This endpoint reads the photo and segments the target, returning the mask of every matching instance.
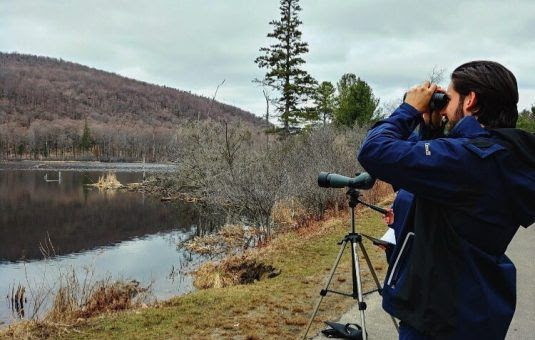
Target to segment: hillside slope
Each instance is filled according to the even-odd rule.
[[[245,123],[253,127],[262,125],[261,120],[248,112],[204,97],[168,87],[149,84],[85,66],[57,59],[28,55],[0,53],[0,151],[5,158],[16,156],[49,157],[56,153],[57,158],[74,158],[89,147],[81,140],[86,119],[92,138],[91,151],[99,155],[105,153],[107,158],[139,158],[141,153],[135,155],[127,151],[149,144],[168,144],[174,134],[173,129],[191,120],[211,119]],[[155,158],[165,157],[162,150],[145,150]],[[96,151],[94,146],[100,146]]]

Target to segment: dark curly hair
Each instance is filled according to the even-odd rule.
[[[499,63],[490,61],[473,61],[464,64],[456,68],[451,75],[451,79],[455,90],[462,96],[468,95],[471,91],[475,92],[477,100],[475,109],[472,114],[477,117],[478,121],[487,128],[515,128],[518,117],[517,103],[519,98],[516,78],[513,73]]]

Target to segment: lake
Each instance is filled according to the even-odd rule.
[[[0,162],[0,297],[0,324],[10,323],[18,317],[13,311],[9,297],[19,284],[26,288],[27,303],[25,309],[26,317],[30,316],[36,296],[57,289],[59,277],[74,270],[82,281],[89,272],[93,281],[106,278],[136,280],[145,285],[152,283],[153,295],[160,300],[192,290],[192,278],[184,272],[199,262],[199,258],[180,249],[176,244],[195,235],[204,222],[195,211],[194,206],[183,203],[164,203],[138,192],[97,190],[83,185],[95,182],[111,169],[122,184],[138,182],[153,172],[171,171],[175,168],[171,165],[84,163],[22,162]]]

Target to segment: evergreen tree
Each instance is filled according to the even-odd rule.
[[[375,97],[371,88],[366,82],[357,77],[353,74],[349,73],[343,75],[337,85],[338,89],[337,105],[334,114],[337,123],[352,127],[355,123],[361,126],[369,123],[376,119],[375,114],[379,103],[379,99]]]
[[[25,153],[25,148],[24,144],[19,144],[17,148],[17,153],[20,157],[21,156]]]
[[[85,121],[83,133],[81,138],[80,145],[81,149],[85,151],[89,150],[93,144],[93,142],[88,124],[87,119]]]
[[[323,81],[318,87],[314,95],[315,109],[317,113],[317,119],[322,119],[324,127],[326,124],[327,120],[331,120],[333,115],[335,104],[335,89],[332,83],[327,81]]]
[[[306,71],[301,68],[305,61],[301,56],[308,52],[308,43],[301,41],[302,34],[298,28],[302,23],[298,18],[298,13],[301,9],[297,0],[280,0],[280,20],[274,20],[269,23],[275,29],[266,36],[278,40],[268,47],[259,48],[263,54],[255,59],[255,63],[261,68],[267,69],[264,79],[265,84],[273,88],[280,93],[279,98],[275,99],[276,107],[285,130],[289,132],[290,126],[295,125],[310,118],[310,110],[305,110],[300,106],[306,102],[313,93],[315,81]]]
[[[516,127],[527,131],[533,133],[535,133],[535,105],[533,105],[530,110],[525,109],[520,112],[518,118]]]

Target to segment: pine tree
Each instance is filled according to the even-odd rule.
[[[322,119],[324,127],[326,124],[327,120],[332,119],[335,103],[335,89],[332,83],[327,81],[323,81],[316,90],[314,97],[315,106],[315,110],[317,113],[317,119]]]
[[[93,142],[88,124],[87,119],[85,121],[83,133],[81,138],[80,145],[81,149],[85,151],[89,150],[93,144]]]
[[[343,75],[338,84],[338,88],[337,107],[334,113],[335,119],[338,123],[351,127],[356,123],[361,126],[368,124],[375,119],[376,110],[380,100],[375,97],[371,88],[367,83],[354,75],[349,73]]]
[[[520,112],[519,113],[516,127],[528,131],[528,132],[535,133],[535,105],[533,105],[530,110],[525,109]]]
[[[263,82],[281,94],[275,101],[277,110],[286,132],[290,131],[290,127],[309,119],[309,110],[305,110],[300,106],[307,101],[314,91],[315,80],[306,71],[301,68],[305,62],[302,56],[308,52],[308,43],[301,41],[302,34],[297,28],[303,23],[298,18],[298,13],[301,9],[297,0],[280,0],[280,20],[274,20],[268,23],[274,27],[273,31],[266,36],[278,40],[268,47],[259,48],[263,54],[255,59],[255,63],[261,68],[267,69]]]

